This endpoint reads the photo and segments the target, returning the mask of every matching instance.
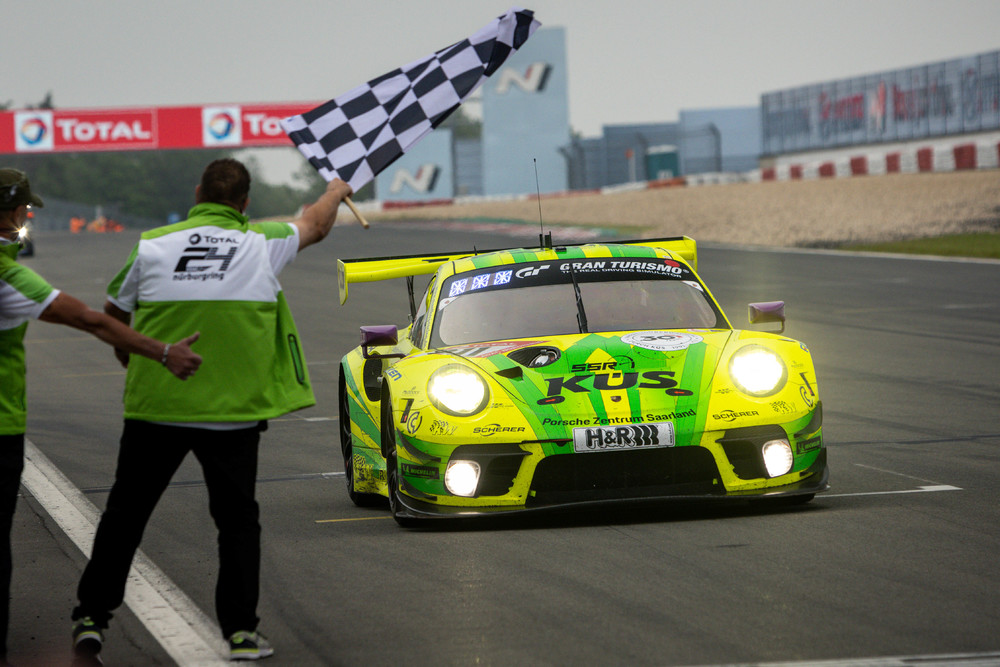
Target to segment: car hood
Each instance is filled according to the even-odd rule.
[[[489,379],[496,399],[497,389],[522,412],[537,434],[555,438],[566,437],[567,427],[672,421],[682,430],[692,431],[704,423],[714,375],[724,348],[734,334],[733,330],[671,330],[582,334],[525,340],[491,342],[437,350],[462,357],[463,361],[479,368]]]

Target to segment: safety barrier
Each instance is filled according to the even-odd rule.
[[[996,169],[1000,163],[1000,140],[970,143],[917,146],[892,150],[881,154],[876,153],[842,156],[816,161],[780,165],[759,170],[759,180],[768,181],[796,180],[814,178],[832,178],[900,173],[943,172],[982,169]]]

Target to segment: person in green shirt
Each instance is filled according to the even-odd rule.
[[[6,661],[11,565],[11,531],[23,462],[26,425],[26,375],[24,339],[29,320],[34,319],[70,326],[84,331],[113,346],[147,358],[167,368],[177,379],[186,380],[194,374],[203,359],[189,347],[200,337],[197,333],[180,339],[171,345],[143,335],[104,313],[93,310],[67,293],[54,288],[33,270],[16,262],[30,206],[43,207],[43,200],[32,191],[26,174],[18,169],[0,168],[0,388],[0,538],[0,664]]]
[[[110,285],[104,311],[151,337],[168,338],[196,322],[204,336],[200,349],[212,362],[181,388],[156,375],[155,365],[142,358],[129,364],[124,397],[124,427],[115,479],[99,524],[91,555],[77,589],[78,605],[73,611],[75,653],[82,658],[99,655],[111,614],[123,601],[129,567],[152,511],[184,458],[192,451],[202,468],[209,497],[209,509],[218,530],[219,571],[215,591],[216,614],[232,659],[260,659],[274,654],[268,640],[257,631],[261,532],[255,489],[260,435],[270,419],[316,403],[298,334],[277,276],[305,248],[324,239],[333,227],[340,204],[352,190],[339,178],[330,182],[321,197],[292,222],[248,222],[250,174],[241,162],[228,158],[210,162],[195,189],[195,204],[185,221],[146,231]]]

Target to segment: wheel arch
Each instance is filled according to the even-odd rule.
[[[380,450],[383,457],[388,461],[391,453],[389,449],[394,447],[391,437],[387,443],[386,433],[386,429],[394,429],[395,427],[391,402],[392,393],[389,384],[384,377],[380,391],[379,409],[380,439]]]

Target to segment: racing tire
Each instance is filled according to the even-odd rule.
[[[373,507],[384,503],[384,499],[377,494],[358,492],[355,487],[355,477],[353,439],[346,387],[342,370],[339,385],[339,415],[341,448],[344,464],[345,478],[348,496],[354,505],[358,507]]]
[[[395,441],[395,430],[392,416],[391,403],[388,392],[383,394],[382,409],[382,424],[381,433],[383,450],[386,454],[386,470],[389,505],[393,518],[400,527],[414,527],[419,522],[405,514],[406,510],[399,498],[399,489],[398,466]]]

